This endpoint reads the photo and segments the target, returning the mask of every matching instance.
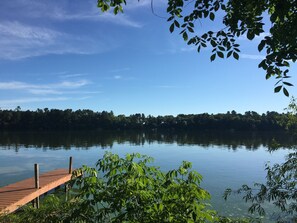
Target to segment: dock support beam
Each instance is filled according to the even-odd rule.
[[[69,174],[72,174],[72,155],[69,159]]]
[[[69,158],[69,174],[72,174],[72,167],[73,159],[71,155]],[[69,183],[67,183],[65,185],[65,189],[66,197],[65,198],[67,202],[68,199],[68,191],[70,186]]]
[[[40,188],[39,181],[39,166],[38,164],[34,164],[35,182],[35,188],[38,190]],[[36,208],[39,208],[39,196],[35,198],[35,204]]]

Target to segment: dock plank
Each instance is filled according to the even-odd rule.
[[[5,186],[0,189],[0,213],[10,213],[16,210],[20,207],[30,202],[39,196],[40,196],[49,191],[53,190],[53,189],[70,181],[72,175],[70,174],[68,169],[57,169],[52,171],[44,173],[39,177],[40,181],[40,185],[39,189],[35,189],[35,182],[34,177]]]

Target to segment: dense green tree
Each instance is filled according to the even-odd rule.
[[[297,128],[297,115],[288,110],[287,113],[268,112],[265,114],[260,115],[252,111],[245,112],[245,114],[236,113],[235,111],[224,114],[188,114],[190,115],[181,114],[174,116],[160,116],[154,117],[149,115],[147,117],[143,114],[133,114],[129,116],[121,115],[115,116],[112,111],[95,112],[87,109],[74,111],[70,109],[63,110],[53,109],[37,109],[36,111],[6,110],[0,110],[0,130],[100,130],[151,130],[155,129],[164,130],[227,130],[250,131],[289,131]]]
[[[285,95],[289,96],[286,86],[293,86],[287,81],[290,63],[296,62],[297,56],[297,0],[228,0],[168,0],[167,9],[168,17],[167,21],[170,22],[170,32],[174,32],[177,28],[184,41],[189,45],[194,45],[199,53],[202,48],[208,47],[212,48],[211,62],[218,57],[223,58],[233,57],[239,59],[240,45],[237,40],[239,36],[246,36],[248,40],[253,40],[256,36],[262,38],[258,46],[258,51],[264,53],[265,57],[258,66],[266,71],[266,80],[273,76],[277,79],[275,90],[273,91],[278,92],[282,90]],[[104,12],[112,9],[114,13],[123,12],[123,5],[127,4],[126,0],[98,0],[98,7]],[[204,19],[216,22],[220,28],[201,33],[196,23],[200,25]],[[218,16],[220,19],[222,14],[224,18],[217,20]],[[153,0],[151,2],[153,11]]]

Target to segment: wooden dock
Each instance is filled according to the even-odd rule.
[[[39,176],[39,168],[35,169],[35,177],[34,177],[12,184],[0,188],[0,214],[13,212],[22,206],[34,200],[34,199],[38,199],[38,208],[39,204],[39,196],[40,196],[66,183],[71,180],[71,176],[72,168],[71,169],[72,161],[70,158],[71,162],[68,169],[58,169],[48,172],[44,173]]]

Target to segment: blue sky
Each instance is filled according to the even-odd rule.
[[[201,113],[223,113],[233,110],[238,112],[253,111],[261,113],[268,111],[282,112],[290,100],[282,94],[273,94],[275,79],[266,80],[264,71],[256,68],[262,57],[257,51],[258,37],[252,42],[243,37],[237,40],[241,45],[241,60],[226,59],[210,62],[210,49],[205,49],[199,54],[185,43],[177,33],[169,34],[169,24],[163,19],[152,15],[149,0],[129,1],[124,14],[115,16],[110,13],[100,13],[96,6],[96,0],[2,0],[0,10],[0,109],[13,109],[19,105],[23,110],[42,108],[75,109],[91,109],[96,111],[111,110],[116,114],[126,114],[143,113],[147,115],[169,115]],[[218,23],[211,24],[206,20],[196,25],[202,33],[210,28],[219,29]],[[166,17],[165,4],[155,0],[154,11],[160,15]],[[290,70],[292,84],[296,84],[296,64]],[[296,86],[289,89],[291,95],[296,95]]]

